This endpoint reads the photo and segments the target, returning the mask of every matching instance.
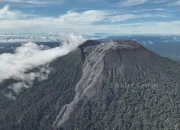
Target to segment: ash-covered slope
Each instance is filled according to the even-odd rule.
[[[53,125],[55,129],[57,128],[86,130],[110,130],[117,129],[115,130],[140,129],[144,130],[147,129],[176,129],[180,127],[179,124],[180,119],[178,115],[180,115],[179,111],[180,105],[179,97],[180,95],[180,79],[179,81],[180,73],[180,68],[179,64],[167,59],[161,57],[144,48],[144,47],[133,41],[116,41],[103,43],[95,41],[87,41],[84,45],[80,46],[83,59],[83,69],[81,78],[75,88],[75,96],[73,101],[63,107],[57,117]]]
[[[0,130],[136,130],[162,130],[166,129],[171,130],[178,130],[180,126],[180,64],[176,62],[162,57],[148,50],[134,41],[121,41],[104,42],[88,40],[75,51],[65,56],[58,59],[49,65],[54,69],[47,80],[35,83],[33,87],[19,95],[17,95],[17,100],[12,101],[3,96],[0,96]],[[11,81],[7,81],[0,85],[1,93],[0,95],[3,95],[4,88]]]

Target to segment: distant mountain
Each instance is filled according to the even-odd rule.
[[[127,39],[130,40],[134,40],[150,50],[164,57],[167,57],[174,60],[180,60],[180,36],[170,35],[171,36],[166,36],[160,35],[162,36],[154,35],[143,35],[123,36],[113,36],[106,34],[96,34],[94,35],[87,35],[85,36],[89,38],[87,39],[98,39],[102,41],[119,40],[119,39],[123,40]],[[44,45],[50,47],[58,47],[61,41],[59,37],[59,35],[42,36],[40,35],[34,36],[24,35],[18,36],[20,35],[11,36],[13,35],[6,35],[8,36],[1,37],[0,40],[0,54],[7,52],[8,53],[13,53],[15,48],[20,46],[28,41],[32,41],[39,45]],[[10,39],[12,40],[7,40],[5,39]],[[28,38],[32,38],[33,39],[28,39]]]
[[[12,100],[3,95],[10,91],[7,86],[15,82],[14,80],[7,80],[0,84],[0,130],[137,130],[180,130],[180,117],[180,63],[162,57],[152,52],[136,42],[129,40],[117,40],[110,42],[105,42],[88,40],[76,50],[65,56],[61,57],[54,61],[49,65],[52,69],[48,79],[40,82],[36,81],[31,89],[24,89],[23,93],[17,94],[12,92],[16,99],[17,100]]]

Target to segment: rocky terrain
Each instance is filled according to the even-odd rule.
[[[160,56],[150,51],[134,41],[127,40],[106,42],[88,40],[74,51],[65,56],[58,58],[49,65],[52,69],[48,79],[40,82],[36,81],[32,88],[23,91],[21,94],[17,95],[13,93],[17,99],[12,100],[4,96],[8,91],[7,86],[16,81],[12,80],[7,80],[0,84],[0,130],[137,130],[180,130],[180,65],[179,63]]]

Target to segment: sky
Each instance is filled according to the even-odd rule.
[[[33,34],[40,34],[68,32],[87,34],[99,33],[118,34],[171,34],[180,35],[180,0],[50,0],[0,0],[0,34],[28,33]]]

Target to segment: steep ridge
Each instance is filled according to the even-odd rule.
[[[143,109],[142,114],[147,114],[145,104],[147,104],[153,114],[156,102],[159,106],[158,110],[162,110],[166,113],[161,113],[167,116],[161,119],[164,121],[171,120],[174,122],[169,121],[168,128],[172,128],[179,127],[178,123],[179,119],[175,116],[179,114],[177,107],[174,111],[174,117],[170,119],[165,111],[167,107],[166,104],[161,104],[160,102],[167,103],[169,99],[173,100],[171,94],[173,94],[179,97],[179,84],[180,82],[178,78],[180,69],[179,64],[161,57],[153,53],[134,41],[119,41],[107,42],[87,41],[80,47],[82,56],[84,61],[82,75],[80,80],[77,84],[75,88],[76,93],[73,101],[63,107],[57,117],[53,125],[55,130],[56,128],[73,129],[109,129],[136,129],[134,128],[143,129],[147,129],[146,124],[142,121],[143,117],[141,117],[139,112]],[[161,125],[164,127],[162,122],[158,124],[160,117],[156,117],[154,121],[147,119],[148,115],[146,116],[147,123],[150,123],[149,127],[154,129],[155,123],[160,128]],[[136,117],[134,111],[132,104],[136,105],[139,115]],[[132,118],[134,122],[139,118],[141,122],[135,126],[133,126]],[[160,98],[164,98],[162,93],[169,95],[164,99],[157,99]],[[122,116],[124,114],[124,118],[115,120],[118,116]],[[109,110],[112,103],[114,106],[111,112]],[[121,103],[124,108],[117,109]],[[166,93],[170,90],[174,93],[168,94]],[[129,119],[127,120],[128,114],[131,114]],[[149,106],[149,105],[154,103],[154,107]],[[174,101],[179,101],[175,97]],[[123,122],[128,121],[127,125]],[[126,109],[125,113],[123,109]],[[170,104],[172,105],[172,100]],[[128,111],[127,109],[132,109]],[[108,119],[110,117],[113,119]]]
[[[54,68],[47,80],[41,82],[35,83],[33,87],[28,90],[25,90],[21,95],[17,95],[17,101],[12,101],[2,96],[5,86],[11,82],[9,80],[0,85],[1,92],[0,95],[0,129],[3,130],[82,130],[150,130],[179,130],[180,128],[180,76],[180,65],[179,63],[160,56],[148,50],[134,41],[125,40],[121,41],[102,42],[100,41],[88,40],[76,50],[65,56],[58,59],[50,64],[50,67]]]

